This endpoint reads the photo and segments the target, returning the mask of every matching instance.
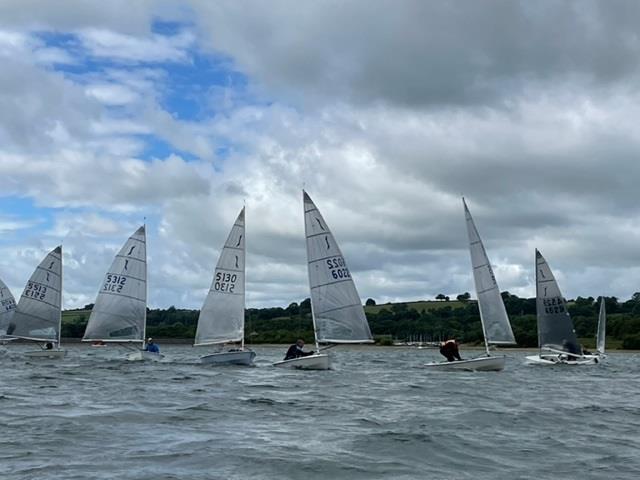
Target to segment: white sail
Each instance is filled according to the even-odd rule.
[[[466,203],[463,199],[469,243],[470,253],[474,279],[480,314],[485,339],[487,344],[499,344],[508,345],[516,343],[501,294],[483,244]]]
[[[10,322],[13,317],[16,307],[16,303],[13,295],[4,282],[0,278],[0,338],[5,337],[7,329]]]
[[[242,341],[244,334],[245,296],[245,211],[243,207],[235,222],[220,254],[214,273],[212,284],[199,315],[195,341],[194,345],[207,345]]]
[[[84,334],[83,341],[142,342],[144,338],[146,316],[147,278],[146,241],[145,227],[141,226],[127,241],[116,256],[108,271],[98,294]]]
[[[344,258],[333,236],[319,211],[307,193],[303,191],[303,199],[308,268],[311,297],[312,311],[317,342],[328,343],[357,343],[372,342],[372,337],[360,298]]]
[[[597,353],[602,355],[605,353],[606,331],[606,316],[605,301],[604,297],[601,297],[598,326],[597,331],[597,336],[596,347]]]
[[[547,262],[538,250],[536,250],[536,266],[537,316],[539,347],[553,350],[562,351],[576,355],[581,355],[581,351],[566,304],[565,300]]]
[[[62,257],[62,247],[58,246],[48,254],[38,266],[30,278],[20,298],[14,314],[7,327],[7,335],[14,337],[40,341],[51,341],[59,343],[61,323]]]

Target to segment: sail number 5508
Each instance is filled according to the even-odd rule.
[[[339,256],[325,260],[331,275],[333,279],[343,279],[350,278],[350,274],[343,257]]]

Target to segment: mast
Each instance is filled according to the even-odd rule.
[[[146,221],[146,217],[145,216],[143,225],[144,231],[145,258],[144,259],[145,297],[144,315],[143,326],[142,344],[140,348],[145,349],[146,335],[147,308],[148,302],[148,282],[147,249]]]
[[[244,238],[244,248],[243,271],[243,301],[242,324],[242,329],[241,348],[244,352],[245,340],[246,299],[246,254],[247,250],[246,233],[246,204],[244,204],[242,209],[243,215],[243,220],[244,228],[243,226]]]
[[[539,350],[539,355],[543,354],[542,353],[541,332],[540,322],[538,320],[539,316],[537,302],[538,304],[539,292],[539,286],[538,277],[539,273],[538,264],[538,259],[539,253],[536,247],[535,252],[535,274],[536,296],[536,302],[537,330]]]
[[[311,271],[307,268],[308,277],[308,281],[310,289],[310,300],[312,321],[314,333],[314,340],[316,348],[316,353],[319,353],[320,350],[317,332],[316,320],[313,303],[314,303],[311,298],[311,289],[312,285],[311,280]],[[304,200],[305,191],[303,188],[303,219],[305,226],[305,245],[307,253],[307,265],[308,267],[309,255],[309,245],[307,240],[308,232],[306,217],[305,203]]]
[[[63,279],[63,272],[62,249],[62,245],[60,245],[60,290],[59,294],[60,298],[60,312],[58,332],[58,337],[57,348],[60,348],[61,340],[62,317],[62,301]]]

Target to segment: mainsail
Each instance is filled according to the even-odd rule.
[[[245,294],[245,212],[244,207],[237,218],[225,243],[219,257],[210,289],[199,315],[195,341],[194,345],[206,345],[242,341],[244,336]]]
[[[597,353],[602,355],[605,353],[606,333],[606,316],[605,301],[604,297],[601,297],[598,326],[597,331],[597,336],[596,347]]]
[[[98,294],[84,334],[83,341],[142,342],[144,337],[146,318],[147,275],[145,226],[141,226],[127,241],[116,256],[105,276],[104,281]]]
[[[10,322],[13,317],[16,306],[14,297],[4,282],[0,279],[0,338],[5,337],[7,329]]]
[[[62,247],[58,246],[50,252],[38,266],[30,278],[20,298],[14,314],[7,327],[6,334],[13,337],[41,341],[53,341],[59,343],[61,322],[62,259]]]
[[[566,302],[553,275],[549,266],[540,252],[536,248],[536,280],[537,302],[537,319],[539,347],[554,350],[562,351],[581,356],[581,349],[578,343],[570,316],[567,310]]]
[[[372,342],[372,337],[360,298],[343,256],[333,236],[319,211],[307,193],[303,191],[303,199],[309,280],[316,341],[324,343],[357,343]]]
[[[476,291],[485,340],[487,344],[499,344],[508,345],[516,343],[496,279],[482,242],[466,203],[463,198],[471,260]]]

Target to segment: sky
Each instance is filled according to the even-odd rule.
[[[246,204],[247,242],[247,303],[249,307],[284,306],[308,297],[301,189],[307,189],[339,242],[362,299],[373,298],[378,302],[415,300],[474,291],[461,197],[465,197],[485,244],[501,289],[522,296],[534,296],[534,248],[538,248],[548,260],[566,297],[610,295],[627,298],[640,289],[640,122],[640,3],[633,1],[531,1],[481,0],[473,2],[385,0],[301,2],[279,1],[69,1],[3,0],[0,9],[0,277],[18,297],[33,270],[46,253],[61,242],[64,254],[64,307],[73,309],[92,302],[116,251],[140,224],[147,222],[150,307],[200,308],[207,292],[219,251],[240,209]]]

